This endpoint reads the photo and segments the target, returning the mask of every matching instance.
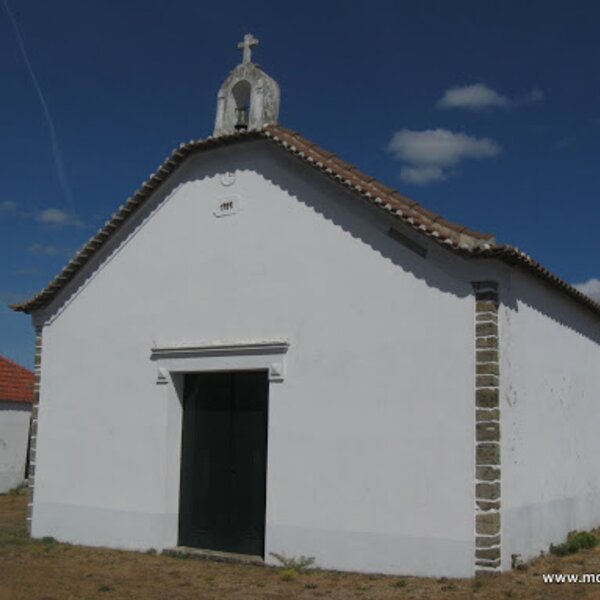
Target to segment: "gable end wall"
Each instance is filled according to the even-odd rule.
[[[181,404],[177,378],[158,373],[150,351],[161,344],[288,339],[285,381],[270,385],[266,552],[315,556],[319,566],[350,570],[468,577],[474,573],[474,421],[475,341],[474,298],[469,278],[447,263],[441,268],[429,241],[427,259],[388,236],[389,222],[316,173],[271,148],[250,144],[224,149],[188,163],[163,204],[149,208],[139,227],[113,242],[111,260],[95,262],[48,310],[33,317],[45,323],[32,533],[78,543],[142,549],[173,547],[177,542]],[[241,211],[221,218],[214,214],[223,198],[240,197]],[[233,185],[223,185],[225,171],[237,174]]]

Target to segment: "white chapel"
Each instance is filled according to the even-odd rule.
[[[444,219],[277,122],[281,95],[278,84],[251,60],[259,40],[248,34],[240,45],[243,57],[218,90],[214,135],[179,146],[40,293],[13,309],[30,314],[36,333],[36,384],[30,452],[29,525],[33,537],[52,536],[63,542],[137,550],[191,548],[276,564],[270,553],[312,556],[319,567],[364,572],[460,577],[510,568],[514,554],[526,560],[564,539],[570,530],[600,527],[600,306],[518,249]]]

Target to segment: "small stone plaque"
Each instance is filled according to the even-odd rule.
[[[213,214],[217,217],[221,217],[230,216],[236,214],[240,211],[241,207],[241,198],[238,196],[228,196],[217,199],[217,204]]]

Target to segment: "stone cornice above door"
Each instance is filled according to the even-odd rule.
[[[168,383],[168,374],[172,372],[231,371],[236,370],[251,370],[264,369],[269,371],[269,380],[273,382],[280,382],[284,380],[285,372],[285,359],[290,343],[285,339],[265,339],[264,340],[214,341],[167,343],[156,343],[151,350],[150,359],[158,364],[158,373],[157,384]]]

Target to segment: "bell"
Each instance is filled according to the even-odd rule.
[[[236,108],[236,116],[237,118],[235,128],[237,130],[248,130],[247,115],[247,107],[242,107],[240,108]]]

